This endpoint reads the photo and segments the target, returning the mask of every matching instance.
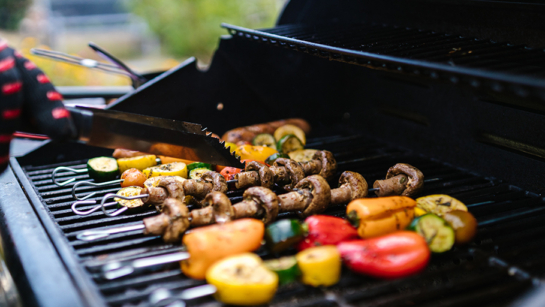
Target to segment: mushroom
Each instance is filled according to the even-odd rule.
[[[300,163],[304,170],[304,172],[307,176],[311,175],[318,174],[328,180],[329,182],[335,174],[337,170],[337,163],[332,153],[328,151],[322,150],[324,151],[317,151],[314,155],[312,160],[307,162],[302,162]]]
[[[339,188],[331,190],[331,204],[340,204],[347,203],[354,199],[367,197],[368,191],[368,185],[364,177],[358,173],[349,171],[344,171],[341,175],[339,179]]]
[[[274,183],[274,177],[273,173],[268,166],[265,165],[256,161],[251,161],[246,164],[245,172],[236,174],[235,179],[237,180],[236,185],[237,189],[243,188],[249,186],[261,186],[266,188],[270,188]]]
[[[263,223],[267,224],[275,220],[279,211],[279,203],[278,196],[268,188],[260,187],[251,187],[244,192],[243,197],[243,201],[234,205],[233,208],[237,219],[247,217],[261,217]]]
[[[416,194],[423,186],[424,180],[424,176],[422,172],[414,166],[404,163],[399,163],[389,168],[385,180],[378,180],[373,184],[373,188],[377,188],[379,189],[375,192],[377,196],[386,196],[395,195],[410,196]]]
[[[213,171],[208,171],[201,176],[200,179],[195,179],[185,180],[183,183],[183,187],[186,195],[190,195],[202,200],[205,196],[212,191],[226,192],[228,188],[225,178],[218,173]]]
[[[295,186],[304,178],[305,178],[305,174],[303,169],[301,165],[297,162],[293,160],[285,158],[279,158],[275,160],[275,161],[271,169],[275,175],[275,182],[279,183],[280,182],[287,182],[282,188],[287,191],[292,191]],[[280,172],[278,173],[274,170],[280,168],[285,169],[288,178],[283,178],[279,176]]]
[[[163,235],[163,240],[168,243],[178,242],[180,239],[182,234],[186,231],[190,224],[189,219],[189,212],[186,206],[179,199],[171,198],[166,198],[163,204],[163,212],[156,216],[144,219],[144,223],[145,227],[144,234]]]
[[[215,223],[223,223],[231,221],[235,216],[233,208],[229,199],[225,194],[221,192],[214,191],[206,195],[202,203],[203,208],[198,210],[194,210],[190,212],[191,220],[191,227],[207,225]]]
[[[316,175],[312,175],[301,180],[295,187],[294,191],[289,193],[283,194],[278,196],[280,203],[280,212],[300,212],[304,217],[323,212],[331,202],[331,193],[330,188],[326,180],[322,176]]]

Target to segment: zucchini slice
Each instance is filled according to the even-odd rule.
[[[157,177],[152,177],[147,179],[144,183],[144,185],[146,188],[153,187],[157,187],[159,183],[160,179],[164,178],[166,176],[155,176]],[[173,177],[178,181],[183,183],[186,179],[182,177],[178,176],[171,176]]]
[[[144,206],[143,200],[139,199],[130,200],[126,200],[119,198],[114,198],[114,199],[118,204],[118,206],[126,207],[130,209],[139,208]],[[123,188],[116,193],[118,195],[127,197],[140,195],[140,193],[143,188],[135,186],[133,186],[129,187]]]
[[[290,159],[294,160],[298,162],[306,162],[311,161],[314,155],[318,150],[314,149],[300,149],[288,153]]]
[[[455,233],[453,229],[445,220],[438,216],[433,214],[427,214],[414,219],[408,229],[415,231],[425,238],[431,251],[435,253],[441,253],[451,249],[455,242]]]
[[[295,256],[288,256],[277,259],[273,259],[265,261],[264,264],[267,268],[277,274],[279,279],[279,284],[282,285],[287,284],[293,282],[297,280],[301,273],[298,267],[297,262]]]
[[[278,141],[277,146],[278,151],[284,153],[288,154],[290,152],[298,150],[303,149],[303,145],[302,143],[296,136],[292,134],[289,134],[284,136]]]
[[[286,125],[279,127],[274,133],[274,138],[278,141],[285,136],[289,134],[293,134],[294,135],[300,140],[304,147],[307,142],[307,138],[305,136],[305,132],[300,128],[294,125]]]
[[[187,179],[188,171],[186,164],[182,162],[171,162],[173,163],[164,164],[147,168],[142,171],[149,178],[159,176],[179,176]]]
[[[205,173],[212,170],[212,168],[211,164],[199,162],[195,162],[188,165],[189,177],[191,179],[198,179]]]
[[[88,160],[87,165],[89,176],[97,182],[103,182],[115,179],[119,173],[119,169],[118,164],[116,159],[109,157],[99,157],[93,158]]]
[[[260,146],[271,147],[269,148],[277,149],[276,146],[276,141],[273,135],[266,133],[262,133],[254,137],[253,142],[252,140],[253,145]]]
[[[121,158],[117,160],[119,166],[120,172],[121,173],[122,173],[128,169],[133,168],[135,168],[142,171],[143,170],[152,166],[154,166],[157,164],[155,155],[147,155],[143,156],[140,156],[128,158]]]
[[[189,174],[189,178],[192,179],[200,179],[204,173],[205,173],[212,170],[209,169],[207,168],[198,168],[191,170]]]
[[[271,165],[273,164],[276,159],[281,158],[288,158],[289,160],[290,156],[289,155],[282,153],[275,153],[268,157],[265,161],[266,164]]]
[[[282,138],[287,135],[295,135],[301,142],[303,146],[306,144],[306,137],[304,131],[300,128],[294,125],[288,125],[290,124],[279,127],[274,133],[274,138],[278,141]]]

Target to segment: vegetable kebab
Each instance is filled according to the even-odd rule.
[[[155,205],[157,210],[161,212],[163,203],[168,197],[176,198],[183,202],[186,201],[186,196],[192,196],[194,201],[198,203],[211,191],[227,192],[227,184],[223,176],[216,172],[212,171],[207,171],[198,179],[188,179],[178,176],[164,176],[152,177],[143,182],[144,188],[137,186],[131,186],[123,188],[116,193],[110,193],[105,195],[102,199],[101,204],[89,210],[83,212],[77,209],[77,205],[94,203],[96,202],[84,200],[75,202],[72,206],[72,210],[79,215],[87,215],[101,208],[106,215],[111,216],[115,216],[129,209],[132,211],[142,209],[147,204]],[[117,205],[120,209],[112,213],[108,213],[104,208],[110,205]],[[114,198],[115,203],[105,203],[108,198]]]

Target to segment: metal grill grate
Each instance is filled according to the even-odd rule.
[[[440,79],[457,84],[463,84],[486,91],[506,93],[526,98],[530,96],[545,100],[545,50],[528,48],[522,45],[517,45],[416,29],[376,24],[342,25],[284,25],[269,29],[254,30],[226,24],[222,24],[235,37],[244,38],[307,53],[332,60],[365,66],[372,68],[414,75],[426,76],[435,79]]]
[[[326,289],[317,289],[295,284],[281,287],[271,305],[280,306],[316,306],[357,305],[390,306],[458,306],[464,304],[491,306],[507,305],[515,298],[536,283],[537,279],[545,273],[545,227],[542,222],[545,217],[544,200],[538,196],[493,178],[485,178],[362,136],[336,136],[310,139],[307,147],[331,150],[335,154],[339,165],[339,175],[344,169],[359,172],[370,182],[383,178],[388,168],[398,162],[410,163],[421,169],[427,178],[439,178],[425,185],[423,195],[438,193],[450,194],[466,203],[479,222],[478,236],[469,247],[459,248],[441,255],[434,255],[425,272],[409,278],[391,281],[377,280],[357,275],[345,270],[339,285]],[[51,181],[51,173],[56,166],[85,167],[84,160],[60,164],[23,167],[27,177],[48,209],[52,218],[65,235],[77,258],[110,306],[147,306],[148,294],[161,287],[179,291],[204,283],[184,277],[176,264],[155,266],[152,271],[146,271],[114,281],[106,281],[100,278],[100,266],[112,260],[126,260],[175,252],[181,249],[180,245],[166,244],[157,236],[145,236],[139,231],[114,235],[106,239],[89,242],[78,241],[75,236],[83,230],[132,225],[156,213],[151,209],[138,214],[104,217],[101,212],[86,216],[75,216],[70,209],[72,202],[70,188],[54,186]],[[326,214],[344,216],[345,204],[327,209]],[[116,190],[116,186],[104,189],[89,188],[81,191],[97,191],[97,197]],[[88,180],[88,175],[72,175],[65,173],[59,176],[66,178],[77,178],[76,182]],[[211,297],[195,300],[188,304],[193,305],[214,303]],[[228,192],[233,201],[240,200],[241,191]],[[295,218],[294,214],[283,214],[280,218]],[[265,252],[257,251],[264,258],[272,257]]]

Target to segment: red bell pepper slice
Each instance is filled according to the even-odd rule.
[[[220,174],[227,180],[233,180],[235,175],[236,174],[241,172],[242,170],[243,169],[232,167],[225,167],[221,170]]]
[[[430,251],[424,239],[416,233],[407,231],[401,231],[384,236],[371,239],[346,242],[340,243],[337,247],[345,264],[355,272],[376,277],[390,279],[408,276],[416,273],[424,269],[430,258]]]
[[[299,251],[312,247],[324,245],[336,245],[341,242],[350,240],[359,239],[358,234],[356,229],[347,221],[341,218],[323,215],[316,215],[308,217],[305,221],[306,227],[308,231],[307,235],[304,240],[299,243],[297,247]]]

